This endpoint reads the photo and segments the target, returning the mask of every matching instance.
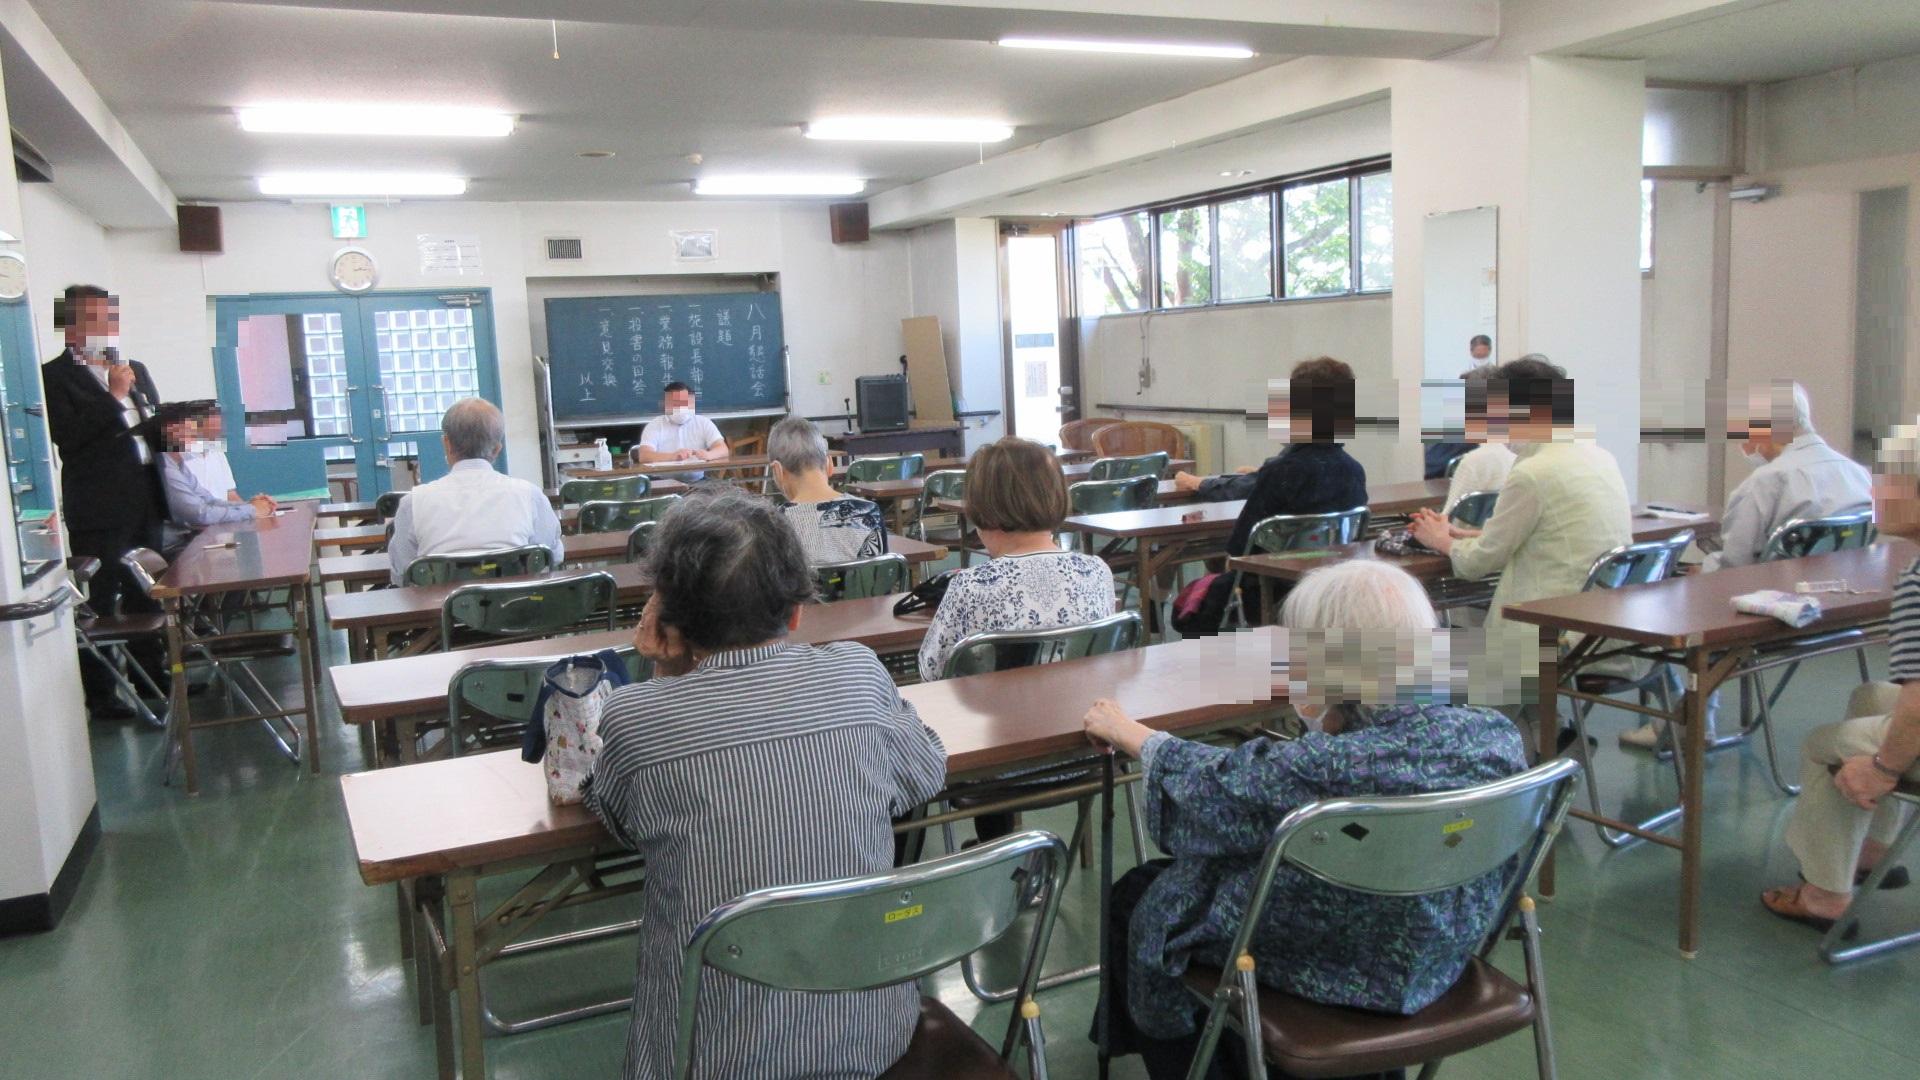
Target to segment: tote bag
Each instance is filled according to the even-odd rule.
[[[546,672],[523,745],[523,759],[542,762],[550,800],[555,806],[582,802],[584,784],[592,772],[603,743],[598,728],[606,699],[614,690],[629,683],[627,669],[619,654],[610,649],[595,654],[576,656],[557,661]]]

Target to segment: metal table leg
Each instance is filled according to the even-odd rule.
[[[1100,879],[1098,923],[1100,964],[1099,1012],[1096,1020],[1098,1028],[1098,1074],[1101,1080],[1108,1080],[1111,1062],[1111,1014],[1114,1006],[1111,997],[1112,984],[1110,975],[1112,968],[1110,919],[1111,890],[1113,885],[1113,802],[1115,782],[1115,761],[1110,748],[1103,762],[1103,778],[1101,798]]]
[[[1703,796],[1707,703],[1713,684],[1708,675],[1709,659],[1704,647],[1693,647],[1686,654],[1687,680],[1685,706],[1684,759],[1682,797],[1681,882],[1679,948],[1683,957],[1691,959],[1697,956],[1701,889],[1701,862],[1703,838]]]
[[[170,597],[164,600],[170,679],[170,737],[177,742],[185,776],[186,789],[189,795],[198,795],[197,761],[192,742],[192,723],[184,658],[185,649],[182,603],[180,597]]]
[[[1556,755],[1558,730],[1557,709],[1559,678],[1558,648],[1559,635],[1557,630],[1542,626],[1538,632],[1540,664],[1538,670],[1538,688],[1536,726],[1536,749],[1538,762],[1548,761]],[[1550,847],[1541,863],[1537,878],[1537,890],[1542,900],[1551,901],[1555,894],[1555,853]],[[1494,649],[1496,644],[1489,639],[1488,650]],[[1492,670],[1497,666],[1489,663],[1486,668]]]

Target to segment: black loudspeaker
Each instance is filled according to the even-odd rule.
[[[869,238],[869,217],[867,204],[863,202],[830,204],[831,239],[834,244],[866,242]]]
[[[222,253],[222,242],[220,208],[216,206],[184,205],[177,206],[179,251],[186,253]]]

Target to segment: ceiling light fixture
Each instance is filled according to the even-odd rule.
[[[832,118],[803,124],[805,138],[820,140],[979,143],[992,143],[1006,140],[1013,135],[1014,127],[999,121],[958,119]]]
[[[1021,37],[998,38],[997,45],[1012,48],[1129,54],[1226,59],[1247,59],[1256,55],[1252,50],[1238,46],[1207,45],[1122,41],[1108,41]]]
[[[243,108],[236,110],[241,128],[247,132],[369,136],[456,137],[504,137],[515,128],[514,115],[484,110],[452,107],[322,104],[318,105],[269,105]]]
[[[616,156],[617,151],[602,149],[591,149],[578,152],[578,156],[582,158],[599,160],[610,159]]]
[[[312,172],[263,175],[257,178],[258,189],[262,195],[299,197],[306,196],[448,196],[465,194],[467,183],[465,178],[452,175],[354,172]]]
[[[867,181],[857,177],[822,175],[728,175],[703,177],[693,182],[695,195],[721,196],[812,196],[857,194],[864,190]]]

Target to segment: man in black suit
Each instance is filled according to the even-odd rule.
[[[145,596],[119,560],[132,547],[160,547],[160,526],[165,517],[164,491],[151,444],[129,430],[151,416],[159,403],[158,391],[144,366],[119,356],[118,300],[94,285],[71,285],[56,306],[56,326],[63,331],[67,349],[42,367],[47,423],[61,462],[61,505],[73,556],[98,558],[102,566],[91,582],[89,604],[99,614],[159,610],[159,605]],[[132,715],[114,696],[111,676],[84,650],[80,663],[90,713],[97,717]],[[135,648],[135,657],[152,672],[164,670],[164,658],[156,645]]]

